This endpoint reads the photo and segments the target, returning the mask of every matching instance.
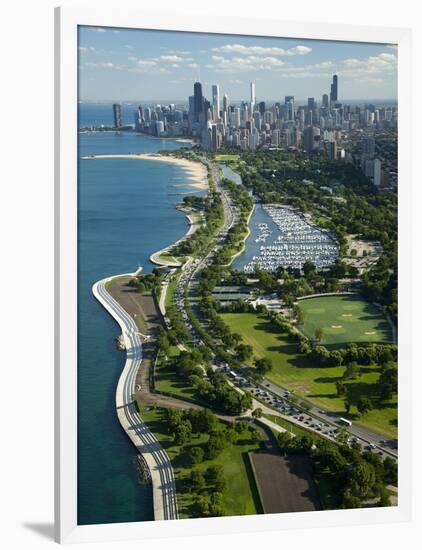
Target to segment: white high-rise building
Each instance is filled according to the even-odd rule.
[[[250,86],[250,96],[251,114],[252,114],[254,110],[254,107],[256,103],[255,87],[255,83],[251,81]]]
[[[218,121],[218,120],[220,116],[220,95],[219,86],[218,84],[214,84],[213,86],[212,84],[212,99],[213,115],[214,121]]]

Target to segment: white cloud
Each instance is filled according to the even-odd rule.
[[[129,56],[128,59],[130,61],[137,61],[137,57],[133,56]]]
[[[177,63],[175,64],[193,62],[193,58],[186,57],[182,57],[175,55],[162,55],[154,59],[155,61],[159,63]]]
[[[363,59],[351,58],[346,59],[339,67],[339,74],[345,76],[358,77],[364,75],[369,75],[374,74],[383,75],[392,73],[397,70],[397,58],[395,54],[386,52],[383,52],[376,56],[371,56]]]
[[[287,49],[275,47],[247,46],[239,44],[228,44],[218,47],[212,48],[212,51],[228,53],[233,53],[248,56],[252,55],[257,56],[274,56],[278,57],[298,55],[304,55],[311,52],[312,48],[306,46],[300,45]]]
[[[243,57],[227,58],[219,56],[212,56],[211,60],[215,63],[207,64],[207,67],[217,72],[236,72],[255,71],[277,69],[283,66],[284,62],[274,57],[247,56]]]
[[[139,59],[138,61],[138,65],[143,66],[153,66],[157,65],[156,61],[152,60],[143,59]]]
[[[198,64],[196,63],[190,63],[186,66],[193,69],[194,69],[198,68]]]

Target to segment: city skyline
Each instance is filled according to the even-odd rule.
[[[212,85],[219,85],[221,99],[226,92],[233,102],[250,96],[250,83],[254,82],[256,89],[256,100],[276,101],[288,94],[300,100],[310,95],[320,98],[327,90],[327,80],[337,73],[342,81],[341,95],[343,99],[360,101],[372,99],[393,100],[397,99],[397,63],[396,46],[390,45],[276,38],[217,35],[92,27],[81,27],[79,33],[80,101],[119,101],[123,102],[172,99],[180,102],[190,93],[192,81],[200,81],[210,98]]]

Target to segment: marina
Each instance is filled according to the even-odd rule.
[[[248,241],[247,246],[253,246],[253,254],[243,262],[243,272],[252,273],[256,266],[265,271],[276,271],[279,267],[301,269],[306,261],[312,262],[317,269],[323,269],[332,265],[338,257],[338,246],[332,233],[318,227],[309,221],[304,214],[288,206],[276,204],[262,205],[261,216],[257,219],[252,218],[251,223],[252,238]],[[262,219],[264,212],[270,220]]]

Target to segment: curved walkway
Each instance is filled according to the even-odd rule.
[[[119,420],[122,426],[140,454],[144,457],[151,474],[153,494],[154,520],[169,520],[178,518],[175,480],[171,462],[166,452],[150,430],[138,414],[133,396],[135,389],[135,378],[142,361],[142,347],[141,336],[135,322],[131,317],[106,290],[106,283],[114,278],[110,277],[94,283],[92,290],[95,297],[118,323],[121,329],[125,344],[127,358],[116,388],[116,407]]]

